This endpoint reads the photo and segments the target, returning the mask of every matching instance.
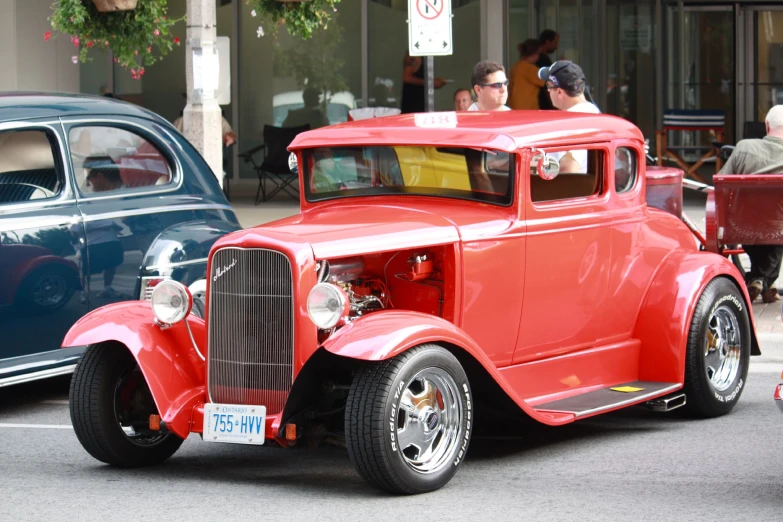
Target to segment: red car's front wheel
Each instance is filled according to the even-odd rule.
[[[421,493],[435,490],[443,486],[453,477],[464,459],[471,436],[473,417],[471,392],[465,372],[456,358],[447,350],[434,344],[425,344],[388,360],[366,365],[356,376],[350,390],[346,408],[345,429],[347,446],[351,459],[364,479],[376,487],[390,492],[408,494]]]
[[[162,463],[177,451],[183,441],[173,433],[149,430],[149,416],[158,413],[146,382],[134,358],[125,347],[114,343],[104,343],[88,347],[74,373],[71,384],[69,401],[71,418],[77,438],[88,453],[101,462],[120,467],[141,467]]]

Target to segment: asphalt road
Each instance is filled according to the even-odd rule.
[[[286,520],[463,520],[522,521],[559,520],[699,521],[735,520],[770,521],[783,519],[783,456],[777,446],[783,433],[783,416],[773,404],[772,393],[783,369],[783,325],[778,317],[759,329],[764,357],[753,358],[747,385],[735,410],[727,417],[695,421],[677,413],[661,414],[637,407],[555,428],[534,424],[514,432],[495,425],[498,436],[473,439],[465,463],[455,478],[441,491],[413,497],[396,497],[373,490],[358,477],[344,449],[328,447],[309,452],[205,443],[193,435],[163,467],[121,471],[98,463],[81,448],[70,426],[67,402],[68,378],[0,389],[0,522],[30,520]],[[703,202],[688,200],[685,206],[699,224],[703,222]]]
[[[673,413],[661,414],[638,407],[557,428],[536,425],[499,437],[473,439],[465,465],[446,487],[434,493],[402,498],[380,493],[365,485],[351,466],[345,449],[326,447],[311,452],[205,443],[192,435],[173,458],[161,467],[121,471],[96,462],[82,449],[71,429],[67,403],[68,378],[0,389],[0,521],[33,520],[353,520],[689,520],[780,520],[783,509],[783,456],[778,448],[783,430],[783,416],[773,404],[772,393],[781,375],[771,367],[783,368],[783,334],[767,334],[763,340],[766,356],[753,359],[748,382],[738,405],[728,417],[698,421]]]

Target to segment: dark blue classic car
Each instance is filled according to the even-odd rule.
[[[225,234],[241,228],[214,175],[199,153],[165,119],[134,105],[106,98],[72,95],[16,93],[0,95],[0,387],[72,372],[83,349],[58,349],[67,330],[88,311],[117,301],[149,298],[153,285],[170,277],[189,286],[196,297],[205,290],[206,257],[213,242]]]

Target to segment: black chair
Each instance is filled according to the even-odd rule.
[[[763,139],[766,135],[766,126],[765,122],[748,121],[744,123],[743,132],[743,139]]]
[[[299,195],[299,190],[296,184],[299,175],[291,173],[288,163],[289,152],[286,150],[297,134],[310,129],[309,125],[285,128],[265,125],[263,131],[264,142],[260,145],[238,155],[246,162],[251,163],[259,178],[259,185],[256,196],[256,203],[270,199],[283,190],[298,201]],[[263,150],[263,162],[259,165],[254,158],[255,154]],[[271,181],[275,186],[271,191],[267,191],[266,184],[267,180]]]

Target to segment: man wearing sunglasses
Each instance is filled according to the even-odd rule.
[[[473,69],[472,78],[473,89],[476,95],[477,101],[468,108],[469,111],[506,111],[511,109],[505,105],[508,97],[508,80],[506,76],[504,67],[496,62],[487,60],[477,63]]]

